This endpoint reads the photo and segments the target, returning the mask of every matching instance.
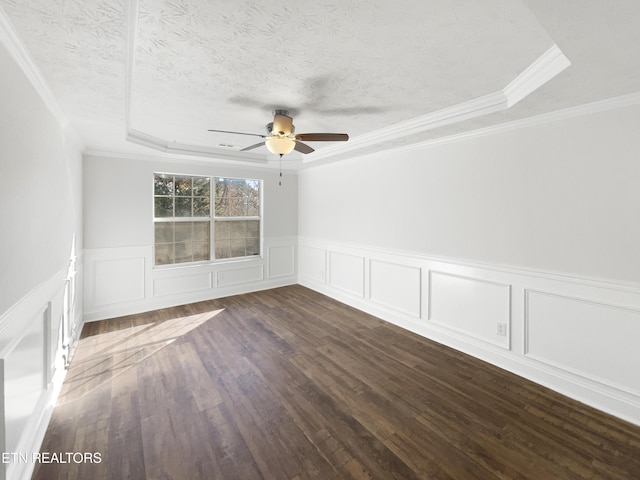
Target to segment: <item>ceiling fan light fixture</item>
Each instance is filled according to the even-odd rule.
[[[289,138],[276,136],[274,137],[268,138],[265,142],[267,148],[271,153],[279,155],[285,155],[290,153],[294,149],[295,145],[295,140]]]

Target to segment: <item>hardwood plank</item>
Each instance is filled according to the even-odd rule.
[[[590,408],[481,361],[418,336],[298,285],[86,324],[42,446],[42,452],[100,452],[102,463],[37,464],[33,479],[200,479],[276,480],[423,479],[640,479],[640,428]]]

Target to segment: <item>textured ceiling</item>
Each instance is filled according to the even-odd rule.
[[[640,1],[530,0],[387,1],[325,0],[286,2],[191,0],[0,0],[0,4],[64,111],[91,150],[119,152],[152,152],[148,147],[181,153],[197,150],[206,155],[260,162],[272,157],[263,146],[246,154],[237,151],[257,140],[247,136],[210,133],[206,129],[221,129],[262,134],[275,109],[289,109],[294,115],[297,132],[346,132],[352,141],[338,145],[315,143],[311,146],[334,160],[385,148],[396,147],[640,90],[640,40],[635,19],[640,18]],[[540,62],[551,50],[567,61],[539,80],[513,84],[523,73],[550,67]],[[492,107],[478,108],[474,102],[488,98]],[[430,119],[448,116],[446,122],[436,123]],[[468,119],[458,112],[474,112]],[[123,140],[128,137],[147,148]],[[301,159],[296,152],[289,159]]]

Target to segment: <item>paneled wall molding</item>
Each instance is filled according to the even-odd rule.
[[[458,332],[506,349],[510,350],[511,310],[511,286],[507,284],[434,270],[429,270],[428,286],[429,310],[427,314],[427,320]]]
[[[382,307],[397,311],[412,318],[421,318],[422,312],[422,297],[421,293],[422,283],[422,268],[414,265],[405,264],[400,261],[391,261],[384,259],[369,258],[368,286],[369,300]]]
[[[270,237],[263,240],[263,256],[218,263],[214,262],[177,266],[153,268],[153,246],[134,246],[117,248],[85,249],[85,284],[84,321],[94,321],[204,300],[293,284],[296,280],[297,270],[297,237]]]
[[[625,292],[633,294],[640,294],[640,283],[634,283],[616,282],[605,279],[574,275],[566,272],[555,272],[501,264],[494,264],[472,261],[464,259],[444,257],[406,250],[394,250],[365,244],[361,245],[345,242],[338,242],[328,239],[318,238],[298,237],[299,249],[308,248],[316,248],[322,251],[334,251],[347,252],[353,255],[362,255],[363,250],[379,258],[386,258],[394,262],[402,262],[406,265],[415,265],[417,261],[441,262],[444,272],[455,271],[455,267],[467,267],[473,269],[479,269],[484,272],[495,272],[499,275],[504,274],[522,275],[545,280],[559,282],[564,285],[576,284],[585,287],[594,287],[598,289],[605,289],[615,291],[620,291],[623,296]]]
[[[298,283],[428,338],[479,358],[597,408],[640,425],[640,381],[637,372],[640,356],[636,341],[640,336],[640,285],[615,283],[597,279],[466,261],[392,250],[300,237],[298,243],[300,269]],[[364,296],[339,286],[360,276],[365,279]],[[350,258],[362,258],[365,262],[350,262]],[[331,271],[330,282],[323,274]]]
[[[272,239],[266,253],[269,260],[267,277],[270,279],[295,276],[296,256],[296,244],[289,239],[280,240]]]
[[[65,267],[47,280],[36,287],[28,293],[8,310],[0,316],[0,358],[4,358],[10,352],[14,349],[16,345],[21,339],[24,333],[24,323],[25,319],[32,318],[35,313],[45,308],[51,298],[54,298],[60,290],[64,288],[65,280],[68,272]]]
[[[326,273],[326,249],[321,245],[317,246],[311,243],[299,246],[299,260],[298,279],[306,280],[313,283],[324,284],[327,282]]]
[[[543,291],[525,289],[524,334],[524,351],[525,355],[547,365],[560,369],[640,398],[640,377],[637,370],[640,358],[637,346],[627,342],[619,342],[610,351],[604,352],[598,348],[602,338],[640,338],[640,308],[633,308],[608,302]],[[554,330],[555,336],[566,343],[579,341],[584,348],[568,351],[556,342],[546,342],[539,337],[550,330]]]
[[[361,298],[365,296],[365,257],[344,252],[328,252],[328,284],[348,294],[356,296]]]
[[[78,259],[73,257],[68,268],[62,269],[36,287],[0,316],[0,446],[3,452],[20,453],[30,456],[39,449],[66,372],[65,366],[82,327],[79,304],[81,296],[76,294],[74,281]],[[30,478],[33,463],[15,462],[0,465],[0,479]],[[63,334],[62,327],[63,321],[70,331]]]

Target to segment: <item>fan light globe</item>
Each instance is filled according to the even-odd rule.
[[[270,137],[265,142],[266,146],[270,152],[280,155],[285,155],[289,153],[294,149],[295,145],[295,141],[289,138],[277,137]]]

